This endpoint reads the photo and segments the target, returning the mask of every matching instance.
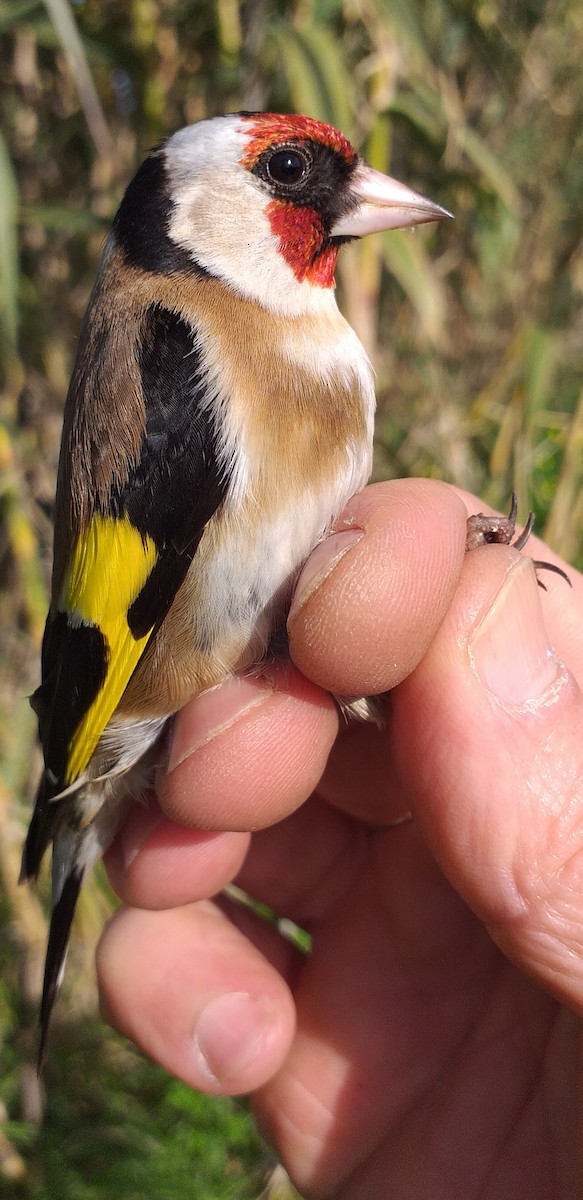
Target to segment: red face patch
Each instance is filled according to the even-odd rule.
[[[275,142],[289,140],[308,139],[320,142],[339,153],[350,163],[354,162],[357,156],[350,142],[335,128],[309,117],[287,114],[260,113],[241,117],[242,122],[249,125],[249,140],[241,161],[246,167],[251,168],[263,152]]]
[[[265,211],[272,231],[279,238],[279,250],[300,283],[306,280],[315,286],[332,287],[339,246],[330,244],[324,244],[324,234],[320,215],[313,208],[301,207],[275,199],[269,203]]]
[[[282,200],[272,200],[265,210],[272,231],[278,238],[280,252],[292,270],[299,283],[306,280],[313,285],[332,288],[339,247],[326,242],[320,214],[312,207],[295,205]],[[262,113],[241,117],[241,121],[248,126],[248,138],[241,162],[247,169],[252,169],[262,154],[271,147],[280,143],[308,140],[318,142],[339,154],[350,164],[356,161],[356,152],[345,136],[333,127],[306,116]]]

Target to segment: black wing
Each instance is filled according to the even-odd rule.
[[[228,485],[228,475],[220,466],[217,432],[208,398],[205,376],[192,328],[179,314],[154,303],[143,315],[140,340],[135,352],[143,404],[143,429],[137,455],[123,473],[109,474],[110,489],[96,494],[93,511],[103,517],[128,520],[133,528],[155,543],[157,554],[152,570],[126,614],[130,633],[137,640],[159,627],[187,573],[208,520],[220,506]],[[108,646],[99,627],[68,620],[65,611],[51,611],[45,632],[42,660],[42,682],[33,699],[47,768],[39,792],[24,851],[22,877],[37,874],[43,854],[61,819],[61,801],[53,801],[66,783],[68,754],[75,731],[100,694],[109,669]],[[90,448],[91,469],[103,450],[98,443]],[[121,412],[111,412],[112,427],[123,418]]]

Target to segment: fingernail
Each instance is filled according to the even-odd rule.
[[[351,547],[361,540],[364,535],[364,530],[360,528],[353,528],[333,534],[317,545],[310,555],[298,579],[288,617],[288,623],[294,619],[300,609],[329,575]]]
[[[540,699],[557,680],[560,673],[559,665],[548,640],[534,568],[530,559],[522,557],[510,569],[492,605],[470,638],[469,651],[475,670],[487,689],[503,703],[512,707],[521,706]]]
[[[265,702],[274,692],[263,675],[258,677],[231,677],[218,687],[207,692],[201,701],[184,710],[175,724],[167,769],[167,775],[204,745],[233,725],[247,712]]]
[[[271,1027],[272,1005],[266,996],[254,997],[242,992],[223,995],[209,1002],[199,1016],[194,1035],[195,1051],[198,1055],[206,1072],[212,1079],[222,1083],[240,1074],[254,1059],[266,1034]]]

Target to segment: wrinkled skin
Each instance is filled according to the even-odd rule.
[[[466,512],[480,504],[434,482],[400,481],[369,488],[351,502],[339,534],[312,555],[299,582],[289,624],[293,668],[274,667],[258,679],[234,682],[188,705],[176,723],[168,770],[148,808],[135,809],[109,855],[109,873],[124,903],[104,934],[98,956],[102,1004],[108,1019],[169,1071],[197,1088],[221,1095],[251,1090],[257,1121],[305,1196],[339,1200],[560,1199],[579,1196],[579,1018],[583,1003],[583,579],[569,567],[573,587],[547,572],[539,589],[527,554],[496,545],[464,554]],[[314,951],[307,960],[271,928],[228,901],[207,899],[230,880],[311,931]],[[328,690],[352,696],[392,689],[384,729],[342,724]],[[532,538],[527,553],[557,561]]]

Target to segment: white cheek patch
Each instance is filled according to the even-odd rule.
[[[267,188],[241,163],[245,142],[244,133],[231,125],[221,126],[222,117],[208,123],[209,128],[195,127],[181,131],[166,146],[167,167],[171,178],[174,209],[168,231],[172,240],[191,254],[194,260],[211,274],[225,282],[242,297],[253,300],[276,313],[293,316],[324,311],[334,305],[332,289],[298,281],[279,249],[279,238],[271,230],[265,211],[272,198]]]

